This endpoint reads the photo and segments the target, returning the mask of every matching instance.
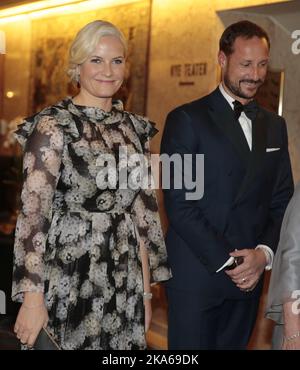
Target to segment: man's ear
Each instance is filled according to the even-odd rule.
[[[223,51],[219,51],[218,56],[218,62],[221,68],[222,69],[226,67],[227,62],[227,58],[224,52]]]

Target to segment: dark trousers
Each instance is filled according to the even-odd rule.
[[[167,289],[168,305],[168,348],[171,350],[237,350],[242,350],[246,349],[253,328],[255,323],[259,302],[257,299],[237,300],[226,300],[220,305],[207,309],[203,309],[203,303],[200,296],[191,292],[179,291],[172,289]]]

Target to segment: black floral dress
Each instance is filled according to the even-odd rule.
[[[120,169],[123,165],[119,157],[120,147],[125,148],[128,156],[132,154],[149,154],[149,138],[157,132],[148,119],[123,111],[121,102],[114,103],[111,112],[106,112],[101,109],[74,105],[68,98],[24,121],[15,134],[24,149],[24,183],[21,196],[22,207],[17,221],[14,254],[14,266],[12,298],[21,303],[25,291],[44,292],[45,302],[49,312],[49,329],[63,349],[142,349],[146,348],[144,328],[143,281],[139,247],[141,240],[147,248],[152,282],[164,281],[170,278],[170,274],[154,190],[143,188],[127,188],[119,186],[115,171],[103,160],[114,158]],[[118,186],[106,186],[113,183]]]

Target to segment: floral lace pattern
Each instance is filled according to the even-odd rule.
[[[148,249],[151,281],[163,281],[170,278],[170,274],[154,190],[133,189],[101,189],[96,179],[99,168],[97,161],[99,155],[110,153],[116,156],[120,146],[126,146],[129,153],[149,154],[148,138],[157,132],[149,121],[142,117],[123,111],[120,103],[114,104],[109,114],[100,109],[74,105],[71,99],[66,99],[27,119],[19,128],[16,135],[24,150],[22,208],[17,221],[14,254],[14,266],[12,298],[17,301],[22,301],[24,291],[43,292],[49,313],[49,330],[63,349],[142,349],[146,346],[144,328],[143,283],[139,246],[141,239]]]

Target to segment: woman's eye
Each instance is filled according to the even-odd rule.
[[[123,60],[121,59],[118,59],[114,60],[114,63],[117,64],[122,64],[123,62]]]
[[[92,64],[93,63],[97,63],[97,64],[101,63],[101,59],[97,58],[95,58],[91,59]]]

